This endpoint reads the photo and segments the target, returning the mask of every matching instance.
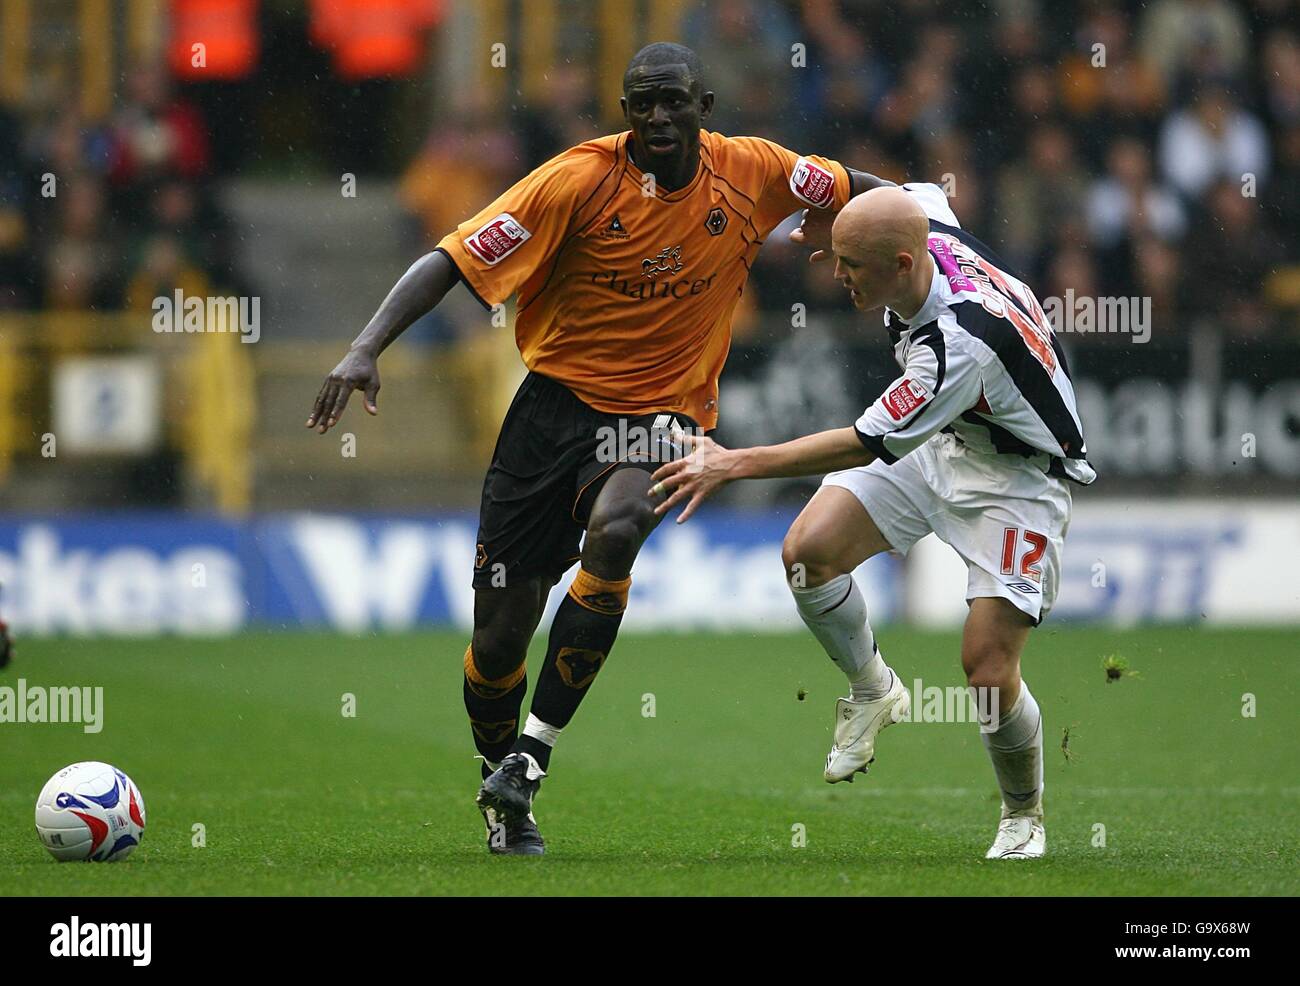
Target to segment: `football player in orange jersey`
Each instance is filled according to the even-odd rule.
[[[719,377],[730,343],[730,319],[762,240],[787,217],[804,209],[803,224],[791,237],[814,252],[829,249],[830,222],[850,197],[883,183],[878,178],[753,137],[731,138],[701,129],[714,104],[694,51],[662,42],[640,50],[628,66],[621,105],[630,131],[579,144],[546,162],[445,238],[403,275],[321,388],[306,424],[323,434],[338,422],[353,390],[362,391],[367,412],[377,414],[378,354],[460,281],[488,308],[516,296],[516,340],[529,372],[508,410],[484,484],[474,574],[474,630],[464,658],[463,696],[485,778],[476,799],[488,827],[490,852],[539,855],[545,850],[531,808],[554,746],[611,651],[627,602],[633,561],[658,521],[650,476],[660,463],[679,455],[670,435],[678,429],[706,433],[716,427]],[[576,560],[581,566],[553,621],[545,658],[522,734],[517,726],[526,689],[525,654],[552,588]]]

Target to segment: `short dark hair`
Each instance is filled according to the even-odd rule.
[[[670,64],[685,64],[690,75],[691,87],[697,90],[703,88],[703,65],[699,57],[692,49],[680,44],[668,42],[656,42],[645,46],[634,55],[626,69],[623,82],[624,92],[628,88],[631,74],[635,69],[648,66],[658,66]]]

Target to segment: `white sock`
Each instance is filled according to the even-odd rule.
[[[527,719],[523,734],[538,740],[548,746],[553,748],[561,733],[563,727],[553,727],[530,713]]]
[[[855,702],[882,698],[892,686],[893,676],[880,655],[867,619],[865,600],[852,575],[843,574],[820,586],[804,588],[791,588],[797,609],[805,623],[832,659],[848,678],[851,690],[850,696]]]
[[[1040,803],[1043,787],[1043,735],[1041,711],[1026,683],[1022,681],[1019,695],[1011,708],[1001,716],[996,731],[980,732],[1001,789],[1004,805],[1012,811],[1036,807]]]

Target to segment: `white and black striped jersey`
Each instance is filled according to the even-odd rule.
[[[909,183],[901,186],[921,204],[930,220],[929,249],[935,268],[930,293],[922,308],[906,323],[886,308],[885,320],[902,373],[854,425],[863,444],[885,463],[894,463],[940,432],[949,432],[971,452],[1018,454],[1052,475],[1086,485],[1097,477],[1086,458],[1086,447],[1065,356],[1036,296],[983,245],[961,228],[941,188],[932,184]]]

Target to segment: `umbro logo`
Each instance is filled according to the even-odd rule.
[[[1005,583],[1009,589],[1010,588],[1026,593],[1038,594],[1039,589],[1031,583],[1023,581],[1009,581]]]

